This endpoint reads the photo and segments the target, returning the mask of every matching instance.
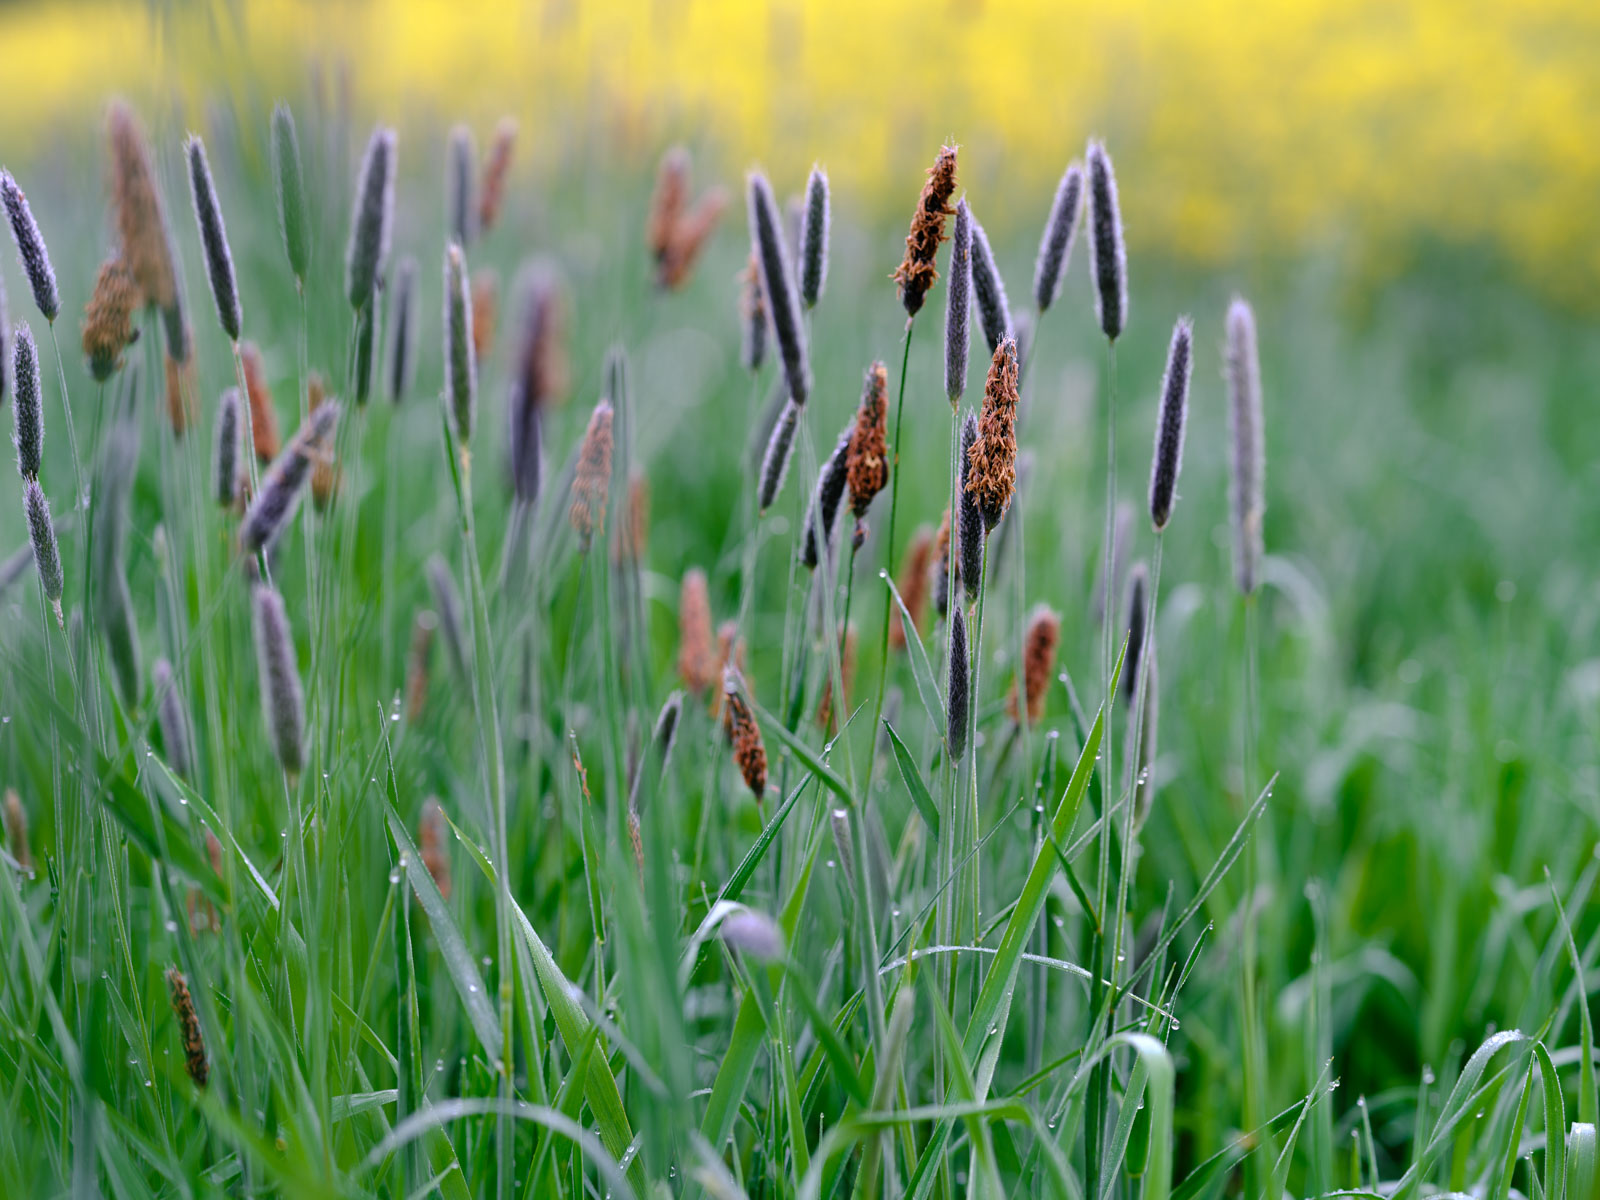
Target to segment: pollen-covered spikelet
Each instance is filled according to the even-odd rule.
[[[85,308],[81,341],[93,376],[98,381],[105,381],[122,366],[123,352],[136,341],[139,332],[133,323],[133,315],[142,302],[142,295],[131,273],[119,257],[113,256],[101,264],[90,299]]]
[[[679,609],[680,642],[678,660],[679,675],[687,689],[701,695],[716,682],[717,665],[714,652],[707,578],[703,570],[697,567],[686,571],[681,582]]]
[[[708,190],[696,203],[692,209],[678,220],[664,255],[658,262],[658,284],[665,289],[674,290],[686,283],[703,248],[728,204],[728,195],[725,189],[717,187]]]
[[[28,822],[26,812],[16,791],[8,788],[5,793],[4,800],[3,820],[7,843],[12,856],[23,871],[32,873],[33,865],[28,835]]]
[[[370,302],[378,280],[382,278],[390,247],[393,219],[397,150],[397,136],[394,130],[381,126],[374,129],[369,139],[357,177],[349,237],[345,257],[345,292],[351,307],[360,309]]]
[[[934,549],[934,531],[929,525],[922,525],[915,531],[902,559],[897,585],[902,600],[915,628],[920,632],[924,622]],[[898,650],[906,647],[906,634],[899,606],[891,607],[889,636],[890,648]]]
[[[900,289],[902,303],[910,317],[915,317],[937,277],[934,261],[939,244],[944,238],[945,219],[952,211],[948,204],[956,187],[957,149],[953,146],[943,146],[929,171],[910,224],[903,261],[893,275]]]
[[[806,404],[812,385],[809,362],[806,328],[802,319],[794,275],[785,244],[776,202],[770,182],[760,171],[751,171],[747,178],[747,216],[752,249],[759,265],[764,302],[782,363],[790,400],[799,405]]]
[[[287,447],[261,476],[260,489],[250,500],[239,533],[241,548],[247,554],[254,554],[269,546],[279,537],[298,506],[302,492],[316,464],[327,459],[340,413],[338,404],[326,403],[310,414],[291,439]]]
[[[852,511],[857,520],[857,543],[864,535],[862,520],[876,494],[887,485],[889,470],[887,440],[887,372],[884,364],[880,360],[868,368],[847,459],[847,479]]]
[[[279,453],[282,445],[277,416],[267,379],[264,361],[260,349],[254,342],[240,343],[239,353],[249,406],[251,432],[255,455],[259,463],[270,463]]]
[[[299,774],[303,761],[304,702],[292,633],[282,596],[267,584],[257,583],[253,589],[254,628],[263,714],[274,751],[285,771],[292,775]]]
[[[478,220],[480,232],[488,232],[496,222],[503,203],[506,182],[509,174],[517,131],[517,122],[508,116],[498,122],[486,159],[481,180]]]
[[[1091,275],[1094,286],[1096,312],[1102,331],[1113,342],[1125,330],[1128,314],[1128,296],[1126,255],[1115,176],[1110,158],[1102,142],[1095,140],[1089,143],[1086,155],[1088,199],[1088,228]]]
[[[951,608],[949,629],[947,671],[947,724],[946,737],[949,759],[952,763],[961,761],[967,744],[967,729],[970,699],[966,624],[963,606],[955,603]]]
[[[326,509],[337,492],[342,481],[342,470],[336,462],[332,448],[328,447],[314,455],[311,482],[313,500],[319,511]],[[328,399],[325,381],[319,372],[312,371],[307,378],[308,410],[314,414]]]
[[[176,360],[169,349],[164,356],[165,372],[165,396],[168,419],[175,436],[180,439],[196,418],[193,404],[196,386],[195,365],[192,357],[186,361]]]
[[[733,756],[746,785],[759,802],[765,793],[767,781],[767,758],[760,730],[742,693],[742,679],[737,668],[730,665],[723,671],[723,718],[725,731],[733,748]]]
[[[190,885],[186,900],[186,907],[191,933],[199,934],[208,930],[213,933],[220,932],[220,921],[216,908],[198,885]],[[214,832],[208,829],[205,838],[207,856],[213,872],[218,878],[222,878],[222,847]]]
[[[37,306],[48,322],[53,322],[59,313],[59,293],[55,276],[44,240],[24,194],[9,171],[0,170],[0,204],[4,207],[22,269],[28,281]]]
[[[747,643],[740,633],[737,621],[729,618],[719,626],[717,632],[717,647],[714,677],[721,678],[731,665],[743,678],[747,665]],[[710,704],[710,711],[713,718],[721,717],[723,705],[723,692],[713,691]]]
[[[637,564],[643,561],[648,539],[650,511],[650,493],[648,480],[641,470],[634,468],[629,474],[626,504],[617,538],[617,557],[619,562],[626,561]]]
[[[185,1069],[197,1088],[206,1088],[209,1071],[205,1043],[192,996],[184,975],[175,967],[169,967],[165,974],[172,1010],[178,1022],[185,1056]]]
[[[1056,298],[1068,267],[1083,205],[1084,177],[1082,165],[1076,160],[1068,165],[1057,187],[1036,258],[1033,288],[1036,308],[1041,313],[1047,310]]]
[[[445,396],[458,449],[464,461],[475,424],[478,383],[472,331],[473,319],[472,300],[464,253],[458,244],[452,243],[446,247],[443,263],[443,346],[445,369]]]
[[[1040,604],[1031,614],[1024,634],[1022,692],[1025,699],[1026,720],[1030,726],[1037,723],[1043,711],[1044,700],[1055,665],[1060,633],[1059,616],[1046,606]],[[1008,701],[1008,713],[1014,721],[1020,721],[1017,686],[1014,682]]]
[[[840,672],[844,702],[841,708],[849,710],[858,654],[858,638],[854,622],[850,623],[842,638]],[[830,734],[837,731],[837,717],[833,710],[833,683],[831,673],[825,682],[817,713],[818,727]]]
[[[683,146],[673,146],[666,151],[659,164],[656,184],[647,218],[646,237],[651,252],[659,266],[669,251],[677,225],[688,202],[690,162],[688,151]]]
[[[431,649],[439,620],[431,610],[423,609],[418,611],[414,619],[409,649],[405,693],[405,714],[408,723],[414,723],[420,715],[427,697]]]
[[[580,450],[573,481],[569,520],[585,551],[597,533],[603,534],[612,467],[614,410],[609,400],[602,399],[595,406]]]
[[[989,370],[977,439],[969,454],[971,471],[966,489],[975,497],[987,533],[992,532],[1008,508],[1015,490],[1015,463],[1017,448],[1014,429],[1018,394],[1018,368],[1015,339],[1008,336],[997,347]]]
[[[190,135],[184,146],[191,187],[191,195],[200,232],[209,282],[220,323],[231,341],[237,341],[240,335],[242,312],[233,262],[220,205],[203,142],[197,135]]]
[[[123,258],[147,300],[168,313],[178,304],[177,280],[164,210],[158,193],[148,142],[136,116],[126,103],[115,100],[108,109],[107,124],[112,159],[112,191]]]
[[[497,323],[499,291],[499,275],[492,267],[484,267],[473,273],[471,281],[473,324],[472,329],[474,355],[480,366],[492,351]]]
[[[452,891],[451,868],[448,845],[449,832],[442,808],[437,797],[430,796],[424,803],[419,820],[418,848],[423,862],[433,879],[442,897],[448,901]]]

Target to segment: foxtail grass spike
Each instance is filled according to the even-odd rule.
[[[434,597],[434,601],[447,652],[458,678],[464,682],[470,679],[468,649],[463,602],[452,571],[442,556],[436,553],[430,557],[426,567]]]
[[[31,874],[33,870],[33,862],[29,843],[27,814],[16,791],[8,788],[4,796],[3,820],[7,843],[11,854],[22,871]]]
[[[978,418],[969,411],[961,426],[958,491],[958,512],[954,534],[957,541],[957,574],[963,585],[969,602],[975,602],[981,589],[983,541],[985,534],[983,519],[974,482],[973,451],[978,443],[979,433]]]
[[[184,975],[175,967],[169,967],[165,974],[172,1009],[179,1026],[185,1057],[185,1069],[196,1087],[203,1090],[207,1085],[209,1070],[205,1043],[193,1000]]]
[[[254,629],[264,716],[275,754],[284,770],[292,775],[298,773],[303,765],[304,703],[292,633],[282,596],[266,583],[257,583],[253,590]]]
[[[374,130],[369,140],[358,175],[345,262],[345,293],[351,307],[359,309],[370,302],[389,253],[394,203],[397,139],[393,130],[381,126]]]
[[[271,151],[278,219],[286,253],[293,275],[303,284],[307,274],[310,252],[310,221],[296,126],[292,112],[287,105],[280,103],[274,107],[271,120]]]
[[[728,204],[728,194],[724,188],[715,187],[708,190],[676,223],[665,254],[658,262],[657,285],[665,290],[677,290],[687,282],[703,247],[710,237]]]
[[[255,554],[273,543],[286,528],[297,507],[316,462],[332,451],[333,433],[340,415],[339,404],[327,403],[310,413],[305,424],[296,432],[285,449],[261,477],[259,491],[251,500],[240,529],[241,548],[248,554]]]
[[[896,582],[901,599],[915,629],[920,631],[924,623],[934,552],[934,532],[931,526],[922,525],[915,530],[903,556]],[[906,647],[907,637],[899,606],[893,606],[890,615],[889,641],[891,649],[902,650]]]
[[[1047,605],[1039,605],[1031,612],[1024,635],[1021,701],[1015,685],[1008,701],[1008,714],[1020,724],[1024,717],[1030,727],[1037,724],[1043,712],[1045,697],[1053,676],[1060,635],[1060,618]]]
[[[417,286],[418,267],[414,257],[405,256],[396,268],[390,306],[387,360],[385,366],[385,384],[388,397],[392,403],[399,404],[411,386],[416,360]]]
[[[19,263],[31,289],[37,307],[48,322],[53,322],[59,312],[59,296],[56,280],[44,240],[24,194],[9,171],[0,170],[0,201],[4,207],[18,255]]]
[[[574,475],[569,521],[586,551],[597,534],[603,536],[608,496],[611,482],[614,441],[614,409],[609,400],[601,399],[594,408],[580,449]]]
[[[121,100],[112,102],[108,110],[107,125],[112,157],[113,199],[123,258],[147,301],[160,309],[169,353],[179,364],[188,361],[188,333],[170,228],[157,184],[149,143],[133,110]]]
[[[748,788],[758,801],[765,795],[767,781],[767,757],[759,727],[743,695],[741,677],[737,667],[730,663],[723,671],[723,718],[725,731],[733,749],[734,760]]]
[[[797,432],[804,413],[802,406],[790,400],[785,406],[770,436],[760,471],[758,487],[758,511],[764,514],[776,500],[786,478]]]
[[[1164,529],[1171,516],[1182,458],[1192,364],[1192,326],[1188,318],[1179,318],[1173,330],[1162,387],[1155,439],[1149,495],[1149,512],[1153,527],[1158,532]]]
[[[873,499],[887,485],[889,473],[887,440],[888,384],[886,368],[882,361],[872,363],[865,374],[861,399],[847,457],[846,472],[852,512],[857,521],[857,539],[862,536],[862,521]]]
[[[444,262],[444,354],[446,381],[445,393],[456,439],[463,452],[470,442],[474,426],[477,391],[477,376],[472,333],[472,311],[468,277],[463,252],[459,245],[453,243],[447,247]]]
[[[313,455],[313,467],[311,475],[311,491],[314,503],[320,512],[326,509],[337,491],[342,478],[342,471],[337,462],[331,447],[327,447]],[[308,408],[309,413],[314,414],[329,400],[325,381],[319,372],[313,370],[308,376],[306,384]]]
[[[970,698],[966,623],[963,607],[958,604],[952,607],[950,616],[949,649],[947,679],[947,726],[946,737],[949,761],[954,764],[961,760],[965,752]]]
[[[517,499],[528,505],[536,499],[540,488],[542,415],[564,390],[567,371],[563,339],[565,312],[560,279],[552,265],[536,260],[519,271],[520,312],[516,364],[509,395],[510,447],[514,491]]]
[[[112,257],[101,264],[89,302],[86,306],[82,331],[82,345],[94,380],[105,382],[122,366],[124,351],[137,340],[139,333],[133,322],[142,297],[136,282],[120,258]]]
[[[447,145],[446,177],[445,181],[449,236],[464,248],[470,246],[476,232],[477,213],[474,202],[473,190],[476,170],[476,150],[471,130],[464,125],[456,125],[450,132]]]
[[[801,301],[808,309],[816,307],[824,288],[827,274],[831,215],[828,177],[820,166],[814,166],[808,178],[799,241],[799,284]]]
[[[675,744],[681,720],[684,697],[683,690],[674,690],[669,696],[659,713],[652,734],[652,741],[664,771]]]
[[[1243,298],[1235,298],[1228,311],[1226,327],[1226,371],[1229,399],[1231,446],[1231,509],[1235,581],[1240,592],[1248,596],[1258,586],[1263,549],[1264,491],[1265,456],[1262,396],[1255,319],[1251,306]]]
[[[832,553],[833,533],[846,488],[848,475],[849,450],[854,438],[855,423],[851,422],[841,434],[833,451],[820,469],[802,544],[801,561],[808,569],[816,569],[824,554]]]
[[[1141,663],[1145,653],[1148,630],[1147,623],[1150,581],[1149,568],[1141,561],[1134,564],[1129,570],[1126,587],[1127,594],[1124,627],[1127,634],[1127,646],[1122,676],[1123,699],[1130,708],[1135,700]]]
[[[478,211],[479,232],[487,233],[497,221],[503,202],[506,184],[509,174],[517,131],[517,121],[507,116],[497,124],[494,137],[485,163]]]
[[[178,775],[192,780],[193,760],[187,715],[170,662],[162,656],[152,665],[152,684],[167,765]]]
[[[781,926],[769,916],[751,909],[741,907],[724,918],[719,928],[719,934],[725,944],[742,955],[764,962],[780,962],[786,955],[785,939]]]
[[[59,623],[60,617],[60,601],[64,588],[64,580],[55,531],[48,502],[36,479],[29,479],[25,485],[24,498],[27,521],[36,567],[46,597],[55,607]]]
[[[12,336],[12,327],[10,323],[6,292],[3,281],[0,281],[0,407],[11,392],[11,365],[10,340]]]
[[[1013,335],[1012,321],[1006,290],[983,226],[974,217],[972,225],[971,265],[973,294],[990,356],[994,354],[1003,339]]]
[[[759,260],[753,250],[748,265],[739,278],[739,309],[741,340],[740,360],[742,368],[753,373],[759,371],[766,358],[769,322],[761,285]]]
[[[14,443],[17,449],[19,474],[26,480],[36,480],[41,469],[43,433],[42,392],[38,353],[30,328],[25,321],[15,328],[12,376],[15,390],[14,413]]]
[[[1103,334],[1113,342],[1126,328],[1128,307],[1126,254],[1115,178],[1111,160],[1100,140],[1089,142],[1086,158],[1088,198],[1088,232],[1091,273],[1094,285],[1096,314]]]
[[[966,488],[974,494],[986,534],[994,530],[1010,505],[1016,487],[1015,464],[1016,456],[1015,419],[1018,396],[1018,363],[1014,339],[1007,337],[996,350],[988,374],[977,440],[969,453],[972,469]]]
[[[1084,176],[1082,164],[1074,160],[1066,169],[1058,185],[1043,233],[1035,265],[1033,288],[1035,304],[1040,314],[1047,310],[1058,296],[1063,278],[1068,270],[1083,206]]]
[[[205,258],[208,278],[221,325],[232,341],[238,341],[241,329],[242,311],[231,252],[221,209],[203,142],[198,135],[191,135],[184,144],[192,197]]]
[[[764,300],[782,361],[791,401],[801,405],[806,404],[810,389],[810,377],[804,326],[801,320],[797,293],[784,242],[778,210],[769,182],[760,172],[751,172],[748,178],[748,209],[751,243],[759,262]]]
[[[903,306],[909,317],[914,317],[920,310],[937,277],[935,259],[939,243],[944,240],[945,218],[951,214],[949,203],[956,187],[957,167],[957,149],[953,146],[943,146],[928,173],[910,224],[903,261],[894,273]]]
[[[698,695],[703,694],[716,683],[716,666],[707,578],[701,568],[692,568],[684,574],[680,587],[678,671],[680,678],[688,690]]]
[[[647,220],[646,234],[648,245],[658,265],[666,259],[671,250],[673,240],[688,203],[690,184],[690,161],[688,152],[683,146],[674,146],[667,150],[661,160]]]
[[[256,458],[260,463],[267,464],[277,457],[281,449],[281,436],[274,402],[268,385],[265,363],[260,349],[252,342],[244,342],[240,344],[239,354],[249,407],[252,441]]]
[[[970,342],[970,317],[972,282],[972,217],[964,198],[956,205],[947,293],[945,340],[945,389],[952,406],[956,405],[966,389]]]
[[[232,508],[239,499],[241,465],[240,458],[242,421],[241,416],[242,400],[237,387],[230,387],[223,392],[217,410],[212,468],[213,495],[219,505],[225,508]]]

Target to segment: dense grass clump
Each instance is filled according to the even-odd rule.
[[[505,121],[479,144],[471,127],[356,130],[328,108],[241,109],[232,135],[191,139],[116,102],[100,138],[47,152],[112,184],[109,199],[0,184],[49,337],[4,327],[19,472],[0,483],[0,781],[6,842],[0,861],[0,1196],[1044,1196],[1155,1200],[1443,1193],[1576,1200],[1593,1189],[1596,1089],[1587,987],[1596,955],[1594,588],[1558,547],[1592,546],[1594,433],[1551,404],[1560,452],[1536,438],[1531,383],[1514,423],[1486,398],[1512,365],[1542,383],[1582,363],[1583,333],[1494,301],[1531,341],[1479,377],[1444,373],[1496,345],[1406,293],[1352,337],[1313,285],[1262,282],[1254,309],[1217,281],[1143,262],[1123,233],[1107,148],[1097,141],[1014,231],[996,222],[1001,184],[945,146],[879,217],[823,174],[746,177],[748,223],[719,222],[726,186],[692,187],[689,150],[586,170],[520,167]],[[1528,499],[1479,468],[1488,453],[1535,463]],[[83,315],[82,355],[62,356],[49,299]],[[1032,293],[1013,310],[1001,279],[1036,247]],[[989,355],[982,391],[967,388],[973,307]],[[196,286],[210,290],[218,322],[185,320]],[[944,321],[917,315],[945,285]],[[196,220],[167,222],[186,193]]]

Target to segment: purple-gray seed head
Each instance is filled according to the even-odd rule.
[[[4,206],[17,251],[20,265],[32,291],[37,306],[48,322],[53,322],[59,313],[59,296],[56,280],[44,240],[24,194],[9,171],[0,170],[0,202]]]
[[[385,370],[385,382],[389,399],[397,405],[410,388],[415,369],[417,306],[416,288],[418,269],[415,257],[406,256],[398,264],[394,277],[388,335],[388,355]]]
[[[1126,255],[1115,178],[1111,160],[1101,141],[1092,140],[1087,148],[1088,228],[1091,273],[1094,284],[1096,313],[1102,332],[1113,342],[1125,329],[1128,310]]]
[[[1139,561],[1129,569],[1126,585],[1126,600],[1124,628],[1127,636],[1127,646],[1122,674],[1122,690],[1125,703],[1131,707],[1136,699],[1140,667],[1145,651],[1150,581],[1149,570],[1145,562]]]
[[[800,294],[803,305],[814,309],[824,288],[827,274],[830,224],[830,201],[828,177],[820,166],[814,166],[808,179],[799,240]]]
[[[303,742],[304,704],[293,638],[283,599],[279,593],[265,583],[257,583],[253,590],[254,629],[264,717],[275,753],[285,771],[298,774],[303,765]]]
[[[1074,160],[1066,169],[1058,185],[1043,233],[1035,265],[1033,288],[1036,307],[1041,314],[1049,308],[1059,294],[1062,281],[1069,267],[1083,205],[1083,166]]]
[[[166,658],[160,656],[152,666],[152,686],[157,705],[157,712],[167,764],[177,774],[186,778],[191,775],[193,763],[187,713],[170,664]]]
[[[38,353],[30,328],[25,321],[15,328],[12,376],[15,390],[14,443],[17,449],[19,474],[26,480],[36,479],[41,468],[43,435],[42,394]]]
[[[552,263],[535,259],[520,270],[517,288],[520,298],[520,324],[515,373],[512,378],[508,399],[512,480],[517,501],[530,505],[537,497],[541,486],[542,412],[561,389],[565,367],[560,343],[562,315],[561,279]],[[608,391],[624,385],[619,381],[608,384]]]
[[[340,414],[339,404],[329,401],[313,411],[261,478],[259,491],[252,500],[240,529],[241,547],[253,555],[273,543],[287,527],[317,460],[331,451],[332,436]]]
[[[391,129],[379,126],[370,137],[358,175],[346,261],[346,296],[353,308],[361,308],[370,302],[389,252],[393,214],[397,144],[396,133]]]
[[[770,184],[762,173],[752,171],[748,178],[748,213],[751,241],[759,263],[764,300],[779,348],[791,399],[802,406],[809,396],[810,380],[806,342],[793,275],[785,248],[779,213]]]
[[[960,446],[957,526],[953,534],[957,543],[958,569],[969,602],[976,601],[981,588],[985,531],[984,518],[977,494],[968,488],[971,471],[971,451],[978,438],[978,421],[976,415],[969,412],[962,423]]]
[[[239,492],[239,468],[242,424],[241,420],[242,402],[238,387],[231,387],[222,392],[217,411],[213,460],[213,494],[217,502],[224,508],[232,507],[237,501]]]
[[[437,552],[429,558],[426,568],[434,597],[434,604],[452,666],[463,683],[470,680],[462,599],[450,566]]]
[[[854,430],[853,419],[842,432],[832,453],[820,469],[801,551],[801,563],[809,569],[818,567],[825,549],[831,555],[834,531],[842,504],[848,479],[848,453]]]
[[[971,268],[973,295],[991,358],[1002,340],[1013,331],[1007,294],[985,231],[980,222],[973,218],[972,223]]]
[[[720,936],[727,946],[743,955],[763,961],[780,961],[786,954],[785,941],[781,927],[768,915],[746,908],[741,908],[725,917],[719,928]]]
[[[1227,315],[1225,359],[1229,404],[1231,447],[1231,510],[1236,586],[1247,596],[1258,586],[1263,547],[1264,493],[1264,433],[1261,385],[1255,321],[1252,308],[1243,298],[1234,298]]]
[[[296,127],[292,112],[285,104],[280,103],[274,107],[271,120],[271,155],[274,172],[275,197],[281,232],[291,269],[297,280],[304,282],[309,264],[310,244],[310,221]]]
[[[969,669],[966,626],[963,606],[958,603],[952,606],[949,621],[949,648],[947,682],[947,742],[949,761],[955,763],[960,761],[966,748],[969,705]]]
[[[58,605],[64,589],[64,577],[48,502],[36,479],[29,479],[25,485],[24,496],[26,514],[36,567],[46,596],[52,603]]]
[[[774,503],[787,475],[796,433],[803,415],[803,407],[791,400],[785,406],[769,438],[760,473],[758,491],[758,511],[764,513]]]
[[[191,135],[184,143],[192,198],[204,253],[209,283],[221,325],[232,341],[239,341],[242,319],[242,311],[231,253],[222,214],[204,144],[198,135]]]
[[[1182,458],[1192,364],[1192,323],[1184,316],[1176,322],[1172,335],[1162,385],[1155,439],[1149,495],[1149,510],[1153,528],[1158,532],[1164,529],[1171,516]]]
[[[956,206],[948,280],[945,337],[945,390],[953,407],[965,392],[970,348],[970,316],[972,281],[972,218],[967,202],[963,198]]]

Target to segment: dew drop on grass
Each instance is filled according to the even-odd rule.
[[[391,871],[388,877],[389,883],[393,885],[398,883],[400,877],[398,871]]]
[[[177,923],[171,919],[165,922],[166,931],[170,933],[176,933],[178,928]]]

